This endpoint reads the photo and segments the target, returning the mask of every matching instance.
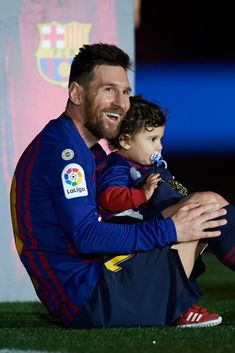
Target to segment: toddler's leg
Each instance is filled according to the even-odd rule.
[[[192,272],[195,262],[198,257],[204,250],[207,246],[208,244],[204,242],[197,241],[193,241],[191,242],[175,244],[170,248],[178,250],[178,253],[185,272],[188,278],[189,278]]]
[[[209,203],[214,202],[219,203],[219,205],[227,210],[227,214],[222,217],[227,219],[227,224],[219,228],[221,232],[221,236],[215,238],[211,238],[207,240],[209,244],[211,249],[218,259],[227,267],[234,271],[235,271],[235,207],[227,202],[222,196],[216,193],[212,192],[197,192],[187,196],[178,203],[170,207],[163,211],[163,217],[171,216],[177,209],[188,203]],[[188,276],[191,272],[195,261],[201,248],[201,243],[191,242],[187,247],[187,243],[174,245],[175,246],[179,247],[178,251],[183,265]]]
[[[184,197],[177,203],[169,207],[162,211],[163,218],[170,217],[179,209],[185,205],[189,203],[197,203],[201,204],[210,203],[217,203],[219,204],[221,208],[226,206],[228,203],[222,196],[216,193],[209,191],[205,191],[207,192],[196,192]]]
[[[186,197],[184,201],[189,202],[198,202],[202,203],[209,202],[215,202],[219,203],[220,207],[224,207],[227,211],[227,214],[222,217],[227,219],[227,224],[219,228],[221,232],[221,236],[214,238],[208,239],[209,246],[218,259],[227,267],[234,271],[235,271],[235,207],[227,202],[222,196],[213,192],[197,192],[193,194]]]

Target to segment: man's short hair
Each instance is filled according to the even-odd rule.
[[[97,44],[85,45],[80,48],[79,52],[74,58],[71,67],[70,75],[69,80],[69,85],[74,81],[81,83],[90,78],[90,75],[95,67],[95,66],[100,65],[106,65],[121,66],[126,71],[130,70],[133,65],[127,53],[126,53],[121,49],[114,45],[101,43],[95,43]]]

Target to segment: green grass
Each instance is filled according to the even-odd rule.
[[[29,350],[76,353],[152,353],[150,352],[182,353],[203,352],[226,353],[234,352],[235,346],[235,277],[233,272],[226,269],[210,254],[205,254],[204,258],[207,268],[206,274],[201,277],[200,282],[205,295],[204,299],[199,303],[212,311],[219,312],[223,317],[223,321],[222,325],[216,327],[200,329],[176,329],[175,327],[165,328],[98,329],[86,330],[65,329],[55,324],[40,303],[36,302],[12,303],[0,303],[0,349],[7,348],[12,348],[20,350]]]

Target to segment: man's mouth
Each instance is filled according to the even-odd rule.
[[[107,112],[105,113],[107,117],[111,120],[115,122],[119,121],[121,116],[120,115],[119,113],[113,112]]]

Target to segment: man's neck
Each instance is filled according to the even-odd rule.
[[[74,107],[69,104],[67,104],[66,108],[65,113],[72,121],[75,127],[81,136],[84,140],[89,149],[90,148],[94,145],[94,144],[98,142],[98,139],[85,127],[84,123],[84,119],[83,117],[79,115],[78,109],[74,109]]]

